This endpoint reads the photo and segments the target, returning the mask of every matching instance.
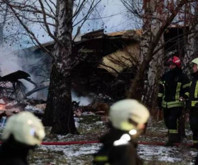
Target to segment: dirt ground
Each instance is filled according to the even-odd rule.
[[[60,146],[48,145],[43,145],[39,147],[34,151],[30,153],[29,159],[30,165],[91,165],[92,159],[92,154],[96,152],[100,148],[101,144],[99,143],[93,143],[91,144],[80,144]],[[183,142],[177,147],[167,147],[155,144],[151,145],[146,144],[139,144],[138,149],[138,153],[140,157],[144,160],[144,165],[193,165],[194,158],[197,154],[197,150],[193,149],[186,145],[186,143],[192,143],[191,136],[192,134],[189,128],[188,124],[186,124],[186,137]],[[100,136],[104,134],[107,130],[106,123],[102,121],[100,117],[96,115],[89,115],[85,114],[80,117],[76,118],[76,124],[81,135],[72,135],[60,136],[52,135],[48,134],[50,128],[46,128],[47,136],[44,141],[68,142],[71,141],[89,141],[98,140]],[[158,142],[161,143],[166,142],[167,138],[167,131],[162,120],[160,121],[156,121],[150,120],[148,124],[147,130],[145,134],[140,137],[139,141],[140,143],[145,142],[154,143]]]

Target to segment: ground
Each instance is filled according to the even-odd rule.
[[[189,147],[184,143],[192,143],[191,136],[192,134],[189,128],[188,124],[186,124],[186,135],[185,142],[177,147],[169,147],[161,146],[161,144],[167,140],[167,131],[162,120],[156,121],[151,119],[148,124],[146,133],[141,136],[139,140],[138,153],[140,157],[144,160],[144,165],[193,165],[194,158],[197,154],[197,150]],[[61,145],[56,146],[54,145],[43,145],[39,147],[34,151],[30,153],[29,159],[30,165],[91,165],[92,159],[92,154],[96,152],[100,148],[101,144],[99,143],[92,143],[90,144]],[[76,119],[76,124],[80,135],[70,135],[62,136],[50,135],[49,132],[50,128],[46,128],[47,135],[44,141],[66,142],[73,141],[97,141],[101,135],[107,131],[106,123],[101,120],[100,116],[92,114],[84,114]],[[142,142],[157,143],[152,145],[148,144],[142,144]]]

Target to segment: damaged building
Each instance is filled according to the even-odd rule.
[[[72,73],[72,80],[73,88],[77,93],[81,95],[85,95],[91,92],[98,94],[108,95],[112,98],[117,99],[124,98],[126,89],[129,87],[130,83],[134,76],[136,69],[136,65],[137,59],[139,52],[139,40],[141,35],[141,31],[128,31],[104,34],[102,29],[94,32],[88,33],[82,36],[81,37],[81,41],[75,43],[76,52],[82,54],[86,59],[81,61],[74,69]]]
[[[73,68],[72,73],[72,88],[75,94],[79,96],[86,96],[91,93],[98,95],[107,95],[115,100],[123,98],[126,96],[127,89],[128,89],[135,74],[137,69],[137,64],[140,51],[140,46],[141,30],[130,30],[105,34],[103,30],[99,30],[82,35],[75,40],[73,46],[73,56],[78,58],[79,63]],[[50,74],[51,63],[51,59],[48,55],[43,52],[43,50],[37,47],[31,47],[18,52],[18,56],[22,59],[23,67],[25,71],[31,74],[31,79],[39,86],[48,86]],[[178,50],[183,51],[184,48],[183,39],[181,41],[181,37],[177,41],[180,43],[177,43],[171,39],[176,37],[177,35],[181,36],[182,28],[170,27],[164,34],[164,38],[165,42],[170,41],[165,47],[164,50],[165,54],[171,51]],[[38,99],[42,99],[46,100],[47,96],[47,88],[42,88],[45,90],[40,90],[36,93],[34,93]],[[50,42],[43,45],[45,48],[53,50],[53,42]],[[183,55],[183,52],[180,53]]]
[[[83,35],[74,42],[73,47],[73,56],[77,57],[79,62],[74,68],[72,72],[72,88],[74,93],[79,96],[86,96],[91,93],[98,95],[106,95],[114,99],[119,99],[125,97],[125,91],[129,86],[131,81],[134,76],[136,69],[136,65],[137,59],[139,52],[139,42],[141,34],[141,31],[127,30],[129,31],[117,32],[108,34],[104,34],[104,30],[99,30],[97,31],[91,32]],[[51,60],[50,56],[46,55],[40,48],[36,47],[30,47],[32,48],[25,49],[17,53],[23,61],[23,67],[28,68],[27,72],[31,74],[33,80],[38,84],[47,84],[49,80],[51,64]],[[36,97],[46,99],[47,95],[46,89],[37,92]],[[53,44],[54,43],[50,42],[43,45],[45,47],[49,49],[53,49]]]

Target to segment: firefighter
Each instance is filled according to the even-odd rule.
[[[10,117],[8,119],[2,134],[2,140],[3,142],[0,148],[0,164],[3,165],[28,165],[27,159],[28,153],[29,150],[35,148],[36,145],[40,145],[45,135],[44,128],[40,120],[35,116],[32,113],[24,111]]]
[[[184,107],[185,104],[183,100],[188,97],[189,84],[189,80],[187,76],[186,75],[182,73],[181,67],[181,63],[180,59],[176,56],[172,56],[167,62],[169,69],[162,77],[159,84],[158,103],[158,105],[162,110],[163,108],[163,112],[165,124],[168,129],[168,140],[166,144],[166,146],[171,146],[181,141],[181,133],[179,130],[179,125],[178,125],[180,117],[182,116],[182,111]]]
[[[189,92],[189,103],[188,103],[190,111],[190,126],[193,133],[193,147],[198,148],[198,58],[194,58],[196,59],[192,60],[192,78],[190,87]]]
[[[107,164],[112,165],[139,165],[143,164],[142,160],[137,156],[136,147],[137,147],[137,143],[136,141],[138,136],[142,132],[150,114],[146,107],[137,101],[132,99],[125,99],[117,102],[113,104],[110,108],[109,113],[110,129],[108,133],[102,137],[100,141],[103,145],[99,151],[95,154],[94,155],[93,165],[103,165]]]

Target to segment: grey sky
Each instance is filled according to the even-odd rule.
[[[121,0],[102,0],[100,4],[98,5],[96,10],[93,13],[88,21],[84,24],[81,30],[81,34],[82,34],[96,30],[100,29],[104,29],[106,34],[107,33],[126,30],[131,29],[136,29],[140,27],[133,19],[129,19],[127,11],[126,9],[120,1]],[[35,35],[39,40],[41,43],[45,43],[51,41],[51,39],[40,25],[36,24],[32,24],[30,21],[29,26]],[[17,43],[15,47],[18,49],[32,46],[31,42],[29,42],[27,37],[25,37],[19,41],[20,43],[21,44]],[[74,27],[73,34],[75,34],[76,30],[77,27]],[[20,46],[23,45],[22,47]]]

